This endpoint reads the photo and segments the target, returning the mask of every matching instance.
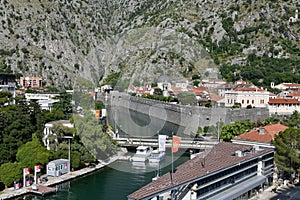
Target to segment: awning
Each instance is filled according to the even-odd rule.
[[[217,200],[215,199],[222,200],[227,200],[236,198],[247,192],[252,189],[260,185],[265,182],[266,178],[265,176],[256,176],[246,180],[245,181],[227,189],[228,190],[222,191],[222,192],[207,199],[208,200]]]

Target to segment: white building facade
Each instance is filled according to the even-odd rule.
[[[278,98],[276,99],[270,99],[268,103],[268,106],[270,115],[290,115],[295,111],[296,111],[300,112],[300,99],[288,99]]]
[[[246,108],[249,104],[253,107],[267,107],[269,100],[269,93],[268,91],[256,88],[238,88],[238,89],[226,91],[225,94],[225,107],[231,107],[236,103],[240,103],[242,108]]]
[[[58,141],[56,137],[56,135],[57,134],[53,133],[52,128],[53,128],[55,124],[61,124],[66,127],[70,128],[74,128],[74,125],[69,122],[71,121],[67,120],[59,120],[61,121],[56,121],[50,122],[45,124],[44,131],[43,130],[44,135],[42,140],[47,149],[50,150],[50,142],[51,144],[49,137],[50,135],[55,137],[55,142],[59,142]]]

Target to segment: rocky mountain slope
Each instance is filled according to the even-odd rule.
[[[45,0],[0,0],[0,71],[10,71],[28,76],[42,76],[47,85],[62,86],[73,86],[75,80],[79,78],[96,83],[105,83],[117,78],[122,85],[135,85],[154,82],[162,75],[167,75],[177,80],[195,74],[199,74],[203,77],[220,77],[219,69],[225,62],[227,66],[246,66],[250,63],[249,55],[254,55],[258,57],[266,56],[271,58],[299,60],[300,52],[299,36],[300,32],[300,21],[289,22],[290,17],[295,17],[296,8],[300,10],[300,5],[297,0],[283,1],[270,0],[242,1],[183,0]],[[224,77],[242,72],[238,67],[234,67],[226,73],[221,70]],[[295,67],[294,75],[299,73],[300,65]]]

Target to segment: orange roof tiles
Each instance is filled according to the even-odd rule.
[[[178,87],[172,87],[171,89],[174,94],[178,94],[178,93],[182,92],[182,88]]]
[[[285,96],[291,97],[295,97],[300,96],[300,92],[293,92],[288,94]]]
[[[269,99],[269,102],[267,103],[272,104],[300,104],[300,100],[296,99],[289,99],[277,98],[275,99]]]
[[[222,99],[224,99],[224,97],[222,96],[220,96],[216,94],[210,93],[209,95],[211,100],[214,101],[218,101]]]
[[[290,83],[284,83],[283,85],[287,87],[300,87],[300,84]]]
[[[193,92],[196,93],[203,93],[201,92],[206,91],[209,89],[206,87],[199,87],[197,88],[193,88]]]
[[[281,131],[283,131],[288,128],[288,127],[281,124],[273,124],[271,125],[265,126],[260,128],[260,129],[264,129],[264,133],[262,134],[259,129],[253,130],[240,135],[235,137],[235,139],[249,140],[251,141],[270,142],[274,139],[275,135],[279,133]]]
[[[251,88],[247,87],[249,88],[238,88],[234,90],[237,91],[259,91],[257,92],[266,91],[258,88]]]

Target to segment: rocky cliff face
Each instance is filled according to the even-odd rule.
[[[277,56],[285,57],[297,56],[283,48],[272,44],[274,38],[284,38],[290,41],[292,46],[299,49],[299,21],[289,23],[289,18],[295,15],[295,9],[300,7],[298,1],[237,1],[187,0],[82,0],[0,0],[0,70],[21,73],[26,76],[42,76],[47,85],[62,86],[73,86],[75,79],[83,78],[94,83],[101,83],[111,73],[121,72],[123,84],[137,85],[143,83],[152,82],[162,75],[167,75],[179,79],[198,73],[205,77],[217,77],[220,62],[243,64],[243,58],[250,53],[254,53],[258,55],[271,54],[277,48]]]

